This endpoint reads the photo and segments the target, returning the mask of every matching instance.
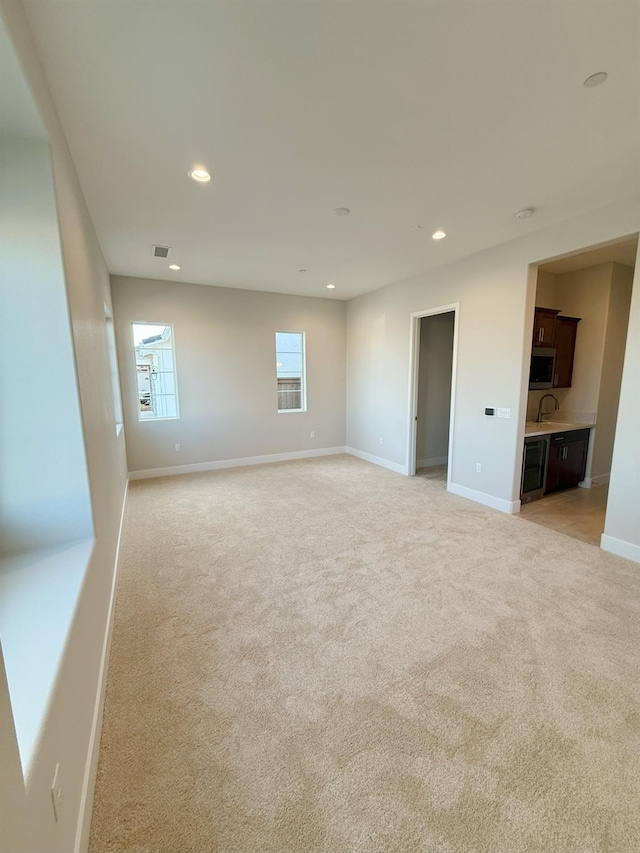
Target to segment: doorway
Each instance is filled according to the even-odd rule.
[[[607,245],[583,250],[568,256],[538,264],[537,272],[532,353],[525,430],[525,461],[532,442],[546,441],[546,456],[540,468],[542,484],[538,492],[527,493],[524,476],[521,489],[521,517],[599,546],[604,529],[610,476],[638,240],[635,235]],[[554,365],[547,383],[535,383],[538,376],[534,369],[536,353],[552,353]],[[549,319],[544,328],[539,318]],[[550,349],[541,349],[544,342]]]
[[[455,400],[455,370],[457,347],[457,304],[412,314],[411,355],[411,399],[408,471],[409,475],[419,474],[430,479],[450,483],[454,404]]]

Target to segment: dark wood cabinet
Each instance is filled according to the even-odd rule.
[[[577,332],[577,328],[580,318],[564,316],[556,316],[555,341],[556,355],[553,388],[567,388],[571,387]]]
[[[536,306],[535,311],[533,334],[533,340],[532,342],[534,347],[551,347],[555,346],[556,325],[556,320],[559,310],[553,309],[549,309]]]
[[[583,429],[551,434],[547,466],[545,493],[552,492],[576,486],[584,479],[589,438],[589,429]]]

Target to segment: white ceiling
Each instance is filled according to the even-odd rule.
[[[206,2],[127,0],[26,0],[30,20],[109,269],[112,273],[346,299],[640,191],[640,73],[639,2],[512,2],[421,2],[341,0]],[[153,242],[174,247],[170,260],[183,265],[179,274],[168,270],[168,262],[150,257]],[[185,174],[195,164],[207,166],[215,177],[208,186],[195,185]],[[584,89],[583,79],[603,69],[610,77],[600,88]],[[515,220],[513,213],[526,205],[538,209],[530,220]],[[448,238],[436,244],[429,235],[441,226]],[[337,206],[350,207],[351,216],[336,217]]]

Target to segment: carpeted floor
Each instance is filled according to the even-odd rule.
[[[578,540],[447,494],[441,475],[406,478],[345,455],[132,483],[127,510],[90,847],[92,853],[325,853],[593,853],[637,853],[640,849],[640,567]]]

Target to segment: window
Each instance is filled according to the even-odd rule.
[[[105,303],[105,317],[107,336],[109,360],[111,371],[112,390],[114,403],[115,422],[116,434],[119,435],[122,429],[123,421],[121,397],[117,361],[117,353],[113,319],[110,308]]]
[[[306,411],[305,343],[305,337],[303,332],[276,332],[276,365],[278,408],[278,412],[295,412]]]
[[[175,359],[172,324],[132,323],[137,379],[137,403],[139,420],[151,420],[179,418],[175,368]]]

